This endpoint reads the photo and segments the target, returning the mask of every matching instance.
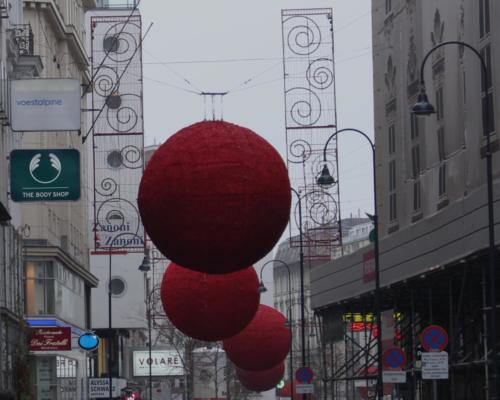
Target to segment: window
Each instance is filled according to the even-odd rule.
[[[480,38],[482,38],[490,32],[490,0],[479,0],[479,4],[480,30]]]
[[[444,113],[443,115],[444,110],[443,103],[443,87],[439,87],[436,92],[436,110],[437,120],[439,121],[443,119]]]
[[[396,162],[395,160],[391,160],[389,164],[389,191],[394,191],[396,188]]]
[[[394,154],[395,152],[396,147],[395,142],[395,125],[393,124],[392,123],[389,127],[388,131],[389,145],[389,154]]]
[[[412,177],[415,178],[419,175],[420,171],[420,156],[419,145],[417,145],[412,148]]]
[[[445,196],[446,194],[446,162],[442,162],[439,167],[439,197]]]
[[[485,88],[484,79],[484,73],[481,67],[481,89],[482,105],[483,121],[486,121],[487,126],[483,128],[484,135],[492,133],[495,131],[494,113],[493,100],[492,69],[491,58],[491,47],[489,43],[481,49],[481,55],[485,62],[487,70],[486,83],[487,88]]]
[[[386,14],[388,14],[392,9],[392,0],[386,0],[385,2],[386,10]]]
[[[396,194],[395,189],[396,191],[396,160],[392,160],[389,164],[389,217],[390,221],[394,221],[397,217],[397,213]]]
[[[37,262],[30,262],[26,263],[26,311],[28,315],[50,315],[55,314],[55,283],[54,268],[52,262],[45,262],[39,261]]]
[[[440,127],[438,130],[437,134],[438,138],[438,152],[439,160],[441,161],[445,160],[446,156],[445,143],[445,134],[444,127]]]
[[[389,197],[390,203],[389,217],[390,221],[393,221],[397,219],[397,212],[396,197],[396,193],[391,193]]]
[[[413,188],[413,211],[417,211],[421,209],[421,187],[420,180],[416,180],[414,183]]]
[[[415,114],[411,114],[410,129],[411,139],[413,140],[418,138],[419,136],[418,118]]]

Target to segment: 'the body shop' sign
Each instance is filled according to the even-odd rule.
[[[43,328],[35,328],[33,333],[29,339],[29,351],[62,351],[71,350],[71,327],[45,327]]]

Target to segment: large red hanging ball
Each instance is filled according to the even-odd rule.
[[[205,341],[218,341],[235,335],[247,326],[254,317],[258,309],[260,298],[258,289],[259,283],[256,271],[251,267],[232,273],[220,275],[214,275],[202,273],[171,263],[166,270],[163,277],[161,288],[161,299],[166,314],[175,327],[188,336]]]
[[[251,371],[262,371],[273,367],[283,360],[286,356],[289,350],[291,342],[291,332],[285,325],[286,319],[280,312],[270,307],[261,304],[254,318],[248,326],[239,333],[232,337],[223,341],[223,346],[230,360],[239,368]]]
[[[241,369],[237,367],[236,370],[236,374],[238,378],[244,387],[250,390],[260,392],[269,390],[274,388],[280,381],[283,377],[285,369],[284,362],[280,362],[279,364],[275,366],[270,369],[262,371],[249,371]]]
[[[278,241],[288,222],[291,202],[290,184],[286,167],[278,152],[265,140],[250,130],[224,121],[204,121],[184,128],[167,140],[154,154],[148,164],[140,184],[138,202],[140,212],[145,229],[156,246],[166,257],[179,264],[204,273],[226,273],[247,267],[264,257]]]

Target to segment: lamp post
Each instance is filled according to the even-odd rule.
[[[485,108],[482,113],[482,120],[483,136],[486,136],[486,155],[487,191],[488,228],[489,240],[489,249],[488,253],[489,259],[490,307],[490,329],[488,337],[493,343],[489,364],[491,368],[489,394],[489,399],[498,399],[498,372],[496,342],[497,338],[496,305],[496,264],[495,241],[494,223],[493,192],[492,155],[491,149],[490,124],[492,116],[488,94],[488,68],[485,60],[477,49],[467,43],[460,41],[447,41],[437,45],[428,51],[421,64],[420,73],[420,91],[417,102],[412,109],[412,113],[419,116],[428,116],[435,113],[435,109],[429,101],[426,93],[424,77],[424,67],[430,55],[437,49],[447,45],[458,45],[469,49],[479,58],[482,70],[482,85],[485,92]]]
[[[323,160],[325,164],[322,170],[321,174],[317,180],[317,184],[321,186],[328,186],[334,184],[335,180],[330,173],[326,163],[327,159],[327,146],[331,140],[341,133],[348,132],[352,132],[362,136],[367,140],[370,145],[372,152],[373,186],[373,194],[374,214],[369,218],[373,220],[375,236],[374,245],[375,279],[374,308],[375,310],[376,324],[378,333],[377,338],[377,389],[376,391],[378,400],[383,398],[382,352],[381,317],[380,271],[379,254],[379,245],[378,214],[377,211],[377,199],[376,164],[376,159],[375,144],[365,133],[360,130],[352,128],[346,128],[337,131],[330,136],[326,142],[323,151]]]
[[[107,353],[108,373],[109,385],[109,400],[113,400],[112,385],[112,373],[111,369],[112,359],[111,336],[112,324],[112,254],[127,254],[127,251],[122,249],[126,244],[118,248],[113,245],[121,236],[138,236],[134,234],[129,232],[124,232],[119,234],[112,238],[110,246],[107,247],[107,253],[109,256],[108,272],[109,276],[108,289],[108,326],[109,336],[107,339],[108,350]],[[145,250],[145,256],[143,260],[139,269],[144,268],[146,264],[149,265],[149,259]]]
[[[287,317],[290,323],[291,342],[290,351],[290,358],[289,356],[290,364],[290,374],[291,396],[291,400],[293,400],[294,389],[293,374],[293,328],[291,324],[292,318],[291,306],[292,304],[292,297],[291,274],[291,270],[288,264],[281,260],[275,259],[270,260],[263,264],[260,270],[260,276],[259,293],[263,293],[267,291],[267,289],[264,284],[262,274],[265,267],[270,264],[275,262],[282,264],[286,268],[288,276],[288,290],[289,304],[288,313]]]
[[[148,331],[148,346],[149,368],[148,378],[149,392],[149,400],[152,400],[152,394],[153,390],[152,383],[152,302],[153,296],[161,287],[156,287],[148,293],[147,298],[147,309]]]

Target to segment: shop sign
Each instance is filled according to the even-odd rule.
[[[373,250],[371,250],[366,253],[363,254],[363,281],[365,284],[371,282],[375,280],[375,254]]]
[[[34,332],[29,339],[29,351],[70,351],[72,347],[71,344],[71,327],[44,327],[42,328],[34,328]]]
[[[150,366],[151,364],[151,372],[152,376],[179,376],[184,375],[184,367],[182,361],[182,354],[180,354],[175,350],[159,350],[151,352],[151,359],[149,356],[149,351],[133,351],[133,364],[134,376],[149,376]]]
[[[11,85],[11,110],[12,130],[25,132],[32,131],[38,132],[43,131],[78,131],[81,127],[81,88],[79,80],[73,79],[37,79],[12,80]]]
[[[109,392],[110,382],[109,378],[88,378],[88,390],[89,398],[109,398]],[[112,394],[113,398],[120,396],[122,391],[127,385],[127,380],[122,378],[111,378]]]
[[[77,149],[34,149],[22,150],[15,150],[10,153],[10,175],[11,179],[10,186],[12,200],[17,202],[74,201],[80,199],[80,155]]]

